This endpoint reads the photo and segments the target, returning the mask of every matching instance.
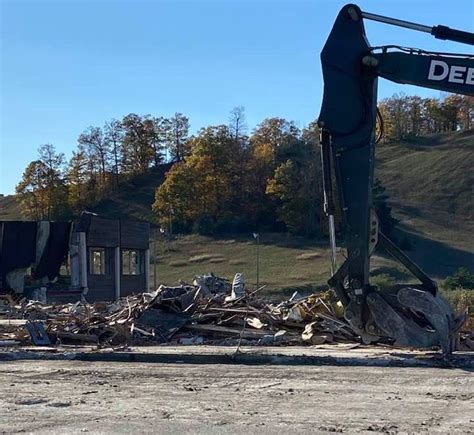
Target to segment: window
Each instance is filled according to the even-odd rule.
[[[95,275],[105,275],[106,271],[105,262],[105,248],[90,248],[90,274]]]
[[[140,251],[136,250],[122,250],[122,275],[138,275],[142,273],[142,265]]]

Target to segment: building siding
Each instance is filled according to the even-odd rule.
[[[92,216],[89,227],[87,231],[87,246],[106,247],[115,247],[120,245],[120,231],[119,229],[120,225],[119,221],[96,216]]]
[[[149,245],[149,233],[150,227],[149,223],[145,222],[137,221],[121,221],[120,230],[120,243],[122,248],[141,249],[148,249]]]
[[[91,302],[96,301],[115,300],[115,272],[114,249],[110,248],[105,248],[105,256],[106,266],[104,275],[94,275],[90,273],[90,248],[87,252],[88,272],[88,292],[86,299]]]

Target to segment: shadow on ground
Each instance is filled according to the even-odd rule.
[[[188,364],[207,365],[212,364],[296,366],[306,365],[323,366],[354,366],[377,367],[414,367],[427,368],[431,367],[446,368],[456,368],[474,372],[474,358],[472,352],[462,352],[446,357],[439,353],[428,353],[416,356],[409,353],[390,353],[374,356],[350,355],[350,350],[343,355],[307,355],[303,354],[295,355],[280,354],[276,352],[272,354],[260,353],[258,351],[226,353],[220,352],[203,353],[183,352],[184,348],[178,352],[130,352],[126,351],[94,352],[43,353],[39,352],[10,352],[0,353],[0,361],[23,360],[63,360],[117,362],[129,362],[171,364]]]
[[[404,252],[428,274],[434,278],[443,278],[454,273],[459,267],[464,266],[468,268],[471,272],[474,272],[474,254],[468,251],[459,249],[428,238],[419,233],[414,232],[410,227],[400,224],[395,233],[398,240],[408,239],[412,248]]]

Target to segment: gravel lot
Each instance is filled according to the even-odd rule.
[[[92,432],[113,433],[272,433],[396,433],[403,432],[474,433],[474,378],[470,368],[405,367],[271,364],[253,365],[83,361],[18,359],[14,361],[0,360],[0,431],[5,433],[20,432],[64,433]]]

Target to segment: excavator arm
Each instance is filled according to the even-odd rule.
[[[430,33],[441,39],[447,39],[474,45],[474,34],[456,30],[443,26],[430,27],[363,12],[355,5],[349,4],[341,9],[321,54],[324,88],[321,111],[318,121],[321,131],[321,151],[324,181],[325,211],[329,217],[332,273],[329,283],[344,305],[346,319],[367,343],[383,337],[390,337],[403,345],[426,347],[438,345],[448,354],[452,349],[454,335],[462,319],[455,319],[452,309],[438,296],[436,283],[432,280],[392,242],[380,231],[377,217],[373,209],[372,189],[374,177],[375,145],[375,129],[377,114],[377,82],[379,76],[396,82],[474,96],[474,56],[431,52],[395,46],[371,47],[365,35],[364,18]],[[404,265],[421,283],[398,287],[382,291],[369,283],[370,255],[378,243],[395,259]],[[334,217],[337,206],[341,211],[343,236],[347,251],[347,258],[339,268],[336,262],[336,251]],[[335,180],[337,193],[333,187]]]

